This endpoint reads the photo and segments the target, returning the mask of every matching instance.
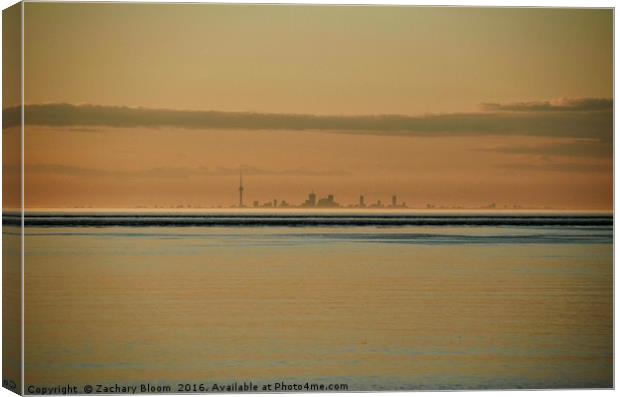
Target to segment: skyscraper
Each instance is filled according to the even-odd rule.
[[[313,190],[308,196],[308,197],[302,205],[304,207],[315,207],[316,205],[316,195]]]
[[[316,204],[317,207],[329,207],[329,208],[333,207],[337,207],[341,206],[339,204],[335,202],[334,195],[330,193],[327,197],[319,199],[317,203]]]

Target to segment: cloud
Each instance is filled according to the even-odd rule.
[[[580,112],[603,111],[613,111],[613,100],[604,98],[561,98],[556,100],[546,101],[520,102],[503,104],[499,103],[484,103],[480,106],[487,111],[500,111],[523,112]]]
[[[556,163],[534,164],[513,163],[511,164],[500,164],[499,167],[513,171],[536,171],[559,172],[582,173],[607,173],[612,171],[612,164],[594,164],[572,163]]]
[[[121,177],[168,179],[182,179],[197,176],[238,176],[241,169],[245,175],[263,176],[266,175],[278,175],[303,177],[322,176],[345,176],[351,174],[345,171],[333,171],[309,170],[302,168],[282,170],[271,170],[248,166],[243,166],[240,168],[230,168],[220,167],[212,169],[205,167],[192,168],[182,167],[166,167],[152,168],[141,170],[117,170],[115,171],[57,164],[34,164],[25,166],[25,174],[51,174],[74,177]],[[19,171],[18,168],[5,165],[6,171]]]
[[[553,101],[536,103],[508,104],[485,104],[485,111],[473,113],[430,114],[417,116],[397,115],[368,115],[354,116],[204,111],[193,111],[87,105],[57,104],[28,104],[25,109],[26,125],[91,128],[96,127],[148,127],[152,128],[229,129],[309,131],[367,135],[441,137],[452,136],[515,135],[595,139],[611,143],[613,127],[613,113],[609,106],[611,100],[601,99],[564,100],[565,105],[555,105]],[[20,108],[6,108],[3,113],[4,128],[19,125]],[[541,111],[542,108],[561,108],[561,111]],[[604,107],[598,101],[605,102]]]
[[[579,141],[575,142],[570,142],[547,144],[536,146],[503,146],[492,148],[488,148],[476,149],[479,151],[494,152],[507,154],[524,155],[557,156],[595,158],[611,158],[613,154],[613,145],[610,143],[604,143],[596,141]]]

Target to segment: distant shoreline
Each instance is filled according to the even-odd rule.
[[[24,218],[19,214],[3,214],[3,226],[21,226],[23,220],[25,227],[404,227],[427,226],[434,227],[469,226],[562,227],[613,227],[613,216],[606,214],[565,213],[561,214],[538,213],[516,214],[501,213],[489,214],[477,213],[459,214],[383,213],[368,214],[350,213],[290,213],[286,214],[276,213],[212,213],[208,214],[172,213],[80,213],[27,213]]]
[[[484,208],[366,208],[277,208],[192,208],[104,208],[30,208],[25,210],[24,214],[76,214],[122,214],[145,215],[153,214],[172,215],[272,215],[334,215],[456,215],[531,215],[606,215],[613,216],[614,209],[569,209],[523,208],[519,209],[509,208],[498,208],[494,209]],[[3,215],[20,215],[21,211],[17,209],[3,209]]]

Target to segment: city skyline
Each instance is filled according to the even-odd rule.
[[[182,203],[167,205],[155,205],[151,206],[137,205],[136,208],[186,208],[207,209],[211,208],[250,209],[357,209],[365,210],[388,209],[432,210],[451,209],[483,209],[487,210],[498,209],[522,210],[533,209],[553,209],[551,208],[529,207],[514,203],[499,204],[491,202],[478,206],[470,207],[459,205],[450,205],[431,203],[419,203],[415,205],[409,206],[406,201],[399,201],[399,196],[395,194],[385,196],[374,197],[367,201],[368,197],[364,194],[360,194],[356,203],[350,202],[340,202],[336,200],[336,194],[332,193],[317,194],[314,188],[309,192],[304,200],[296,205],[294,200],[288,201],[282,198],[264,199],[253,199],[251,205],[245,204],[246,190],[243,177],[243,170],[239,170],[239,179],[237,203],[227,206],[202,204],[194,204]],[[74,208],[93,208],[87,205]],[[390,200],[383,201],[386,196]]]
[[[350,205],[342,205],[335,201],[334,194],[330,194],[317,200],[317,194],[312,190],[305,201],[299,205],[289,204],[286,200],[275,198],[271,201],[264,201],[261,205],[260,200],[254,200],[252,207],[255,208],[345,208],[367,208],[365,202],[365,195],[360,195],[358,206]],[[243,170],[239,170],[239,199],[237,208],[246,208],[244,200]],[[396,195],[392,195],[392,204],[387,208],[407,208],[405,202],[398,204]],[[369,208],[385,208],[386,206],[379,199],[377,202],[367,207]]]

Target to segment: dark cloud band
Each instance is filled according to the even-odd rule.
[[[532,164],[513,163],[509,164],[501,164],[499,167],[515,172],[521,171],[530,172],[556,172],[579,173],[590,173],[611,174],[613,168],[612,164],[595,164],[573,163],[562,163]]]
[[[485,103],[480,106],[485,110],[490,111],[517,112],[580,112],[607,111],[611,112],[613,109],[613,100],[604,98],[564,98],[559,100],[509,103],[505,104],[499,103]]]
[[[25,125],[100,127],[138,127],[161,128],[276,130],[305,131],[322,131],[339,133],[396,136],[470,136],[493,135],[519,135],[597,139],[606,142],[611,142],[613,125],[612,110],[605,107],[589,107],[584,105],[577,109],[549,112],[531,110],[513,111],[516,105],[499,107],[476,113],[435,114],[418,116],[392,115],[345,116],[207,111],[192,111],[86,105],[56,104],[34,104],[25,106]],[[20,125],[20,107],[6,108],[3,113],[3,127],[7,128]]]
[[[535,146],[503,146],[492,148],[488,148],[476,149],[479,151],[493,152],[506,154],[523,155],[556,156],[567,157],[576,157],[597,158],[610,159],[613,155],[613,147],[611,143],[603,143],[596,141],[575,141],[577,142],[554,143]]]

